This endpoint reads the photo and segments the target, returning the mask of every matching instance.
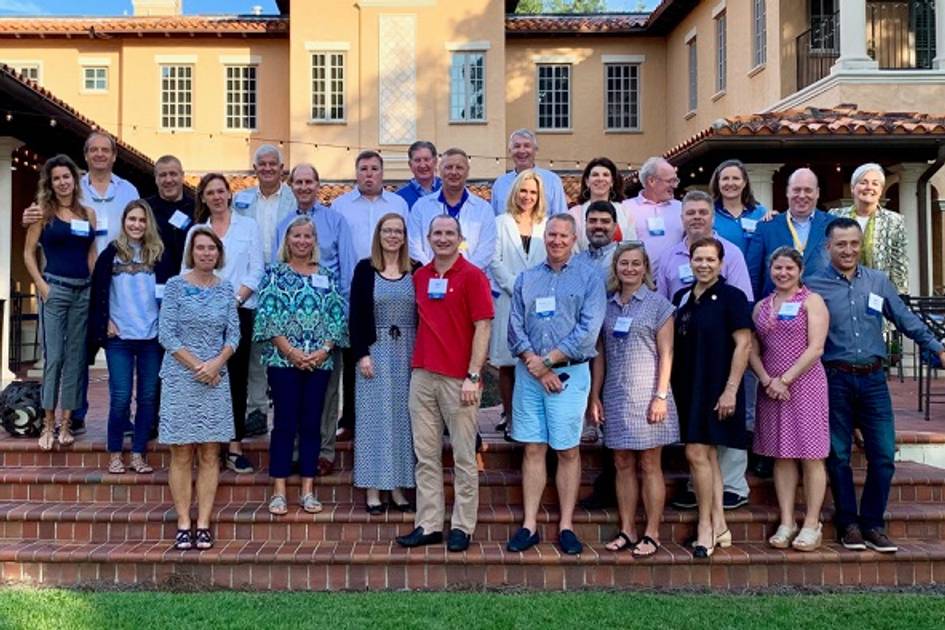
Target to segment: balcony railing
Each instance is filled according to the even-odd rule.
[[[877,61],[879,68],[885,70],[906,70],[931,68],[935,52],[935,25],[934,0],[884,1],[867,0],[866,5],[866,39],[868,55]],[[831,15],[812,17],[811,27],[796,38],[797,74],[797,89],[799,90],[828,75],[831,67],[840,56],[840,30],[839,13]]]

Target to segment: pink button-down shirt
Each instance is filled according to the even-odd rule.
[[[681,218],[681,204],[679,200],[673,199],[664,202],[656,203],[644,198],[642,191],[638,196],[623,201],[622,205],[633,222],[636,228],[636,236],[645,243],[646,250],[652,265],[659,260],[664,253],[676,245],[683,239],[684,235]],[[655,224],[651,219],[662,218],[662,235],[655,228]]]

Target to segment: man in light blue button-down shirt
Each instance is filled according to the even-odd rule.
[[[532,169],[538,174],[542,181],[546,199],[547,216],[568,212],[568,203],[561,179],[556,173],[536,166],[535,162],[538,149],[538,142],[534,133],[527,129],[519,129],[510,134],[508,150],[514,165],[514,169],[496,179],[492,187],[491,204],[495,215],[504,214],[507,209],[506,204],[514,182],[519,173],[527,169]]]
[[[546,224],[544,242],[547,253],[546,261],[521,273],[515,281],[508,337],[510,351],[522,360],[516,366],[513,399],[512,438],[525,444],[523,464],[524,522],[506,546],[510,552],[523,551],[538,543],[537,512],[546,480],[545,456],[549,445],[558,453],[557,489],[560,504],[559,545],[566,554],[580,553],[582,544],[574,533],[572,520],[580,479],[580,461],[579,446],[590,383],[589,359],[596,357],[596,343],[605,312],[605,288],[599,269],[594,265],[571,258],[576,239],[576,223],[569,214],[553,215]]]

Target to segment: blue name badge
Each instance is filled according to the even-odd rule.
[[[444,299],[448,289],[448,279],[444,278],[430,278],[428,285],[428,297],[432,300],[440,300]]]
[[[678,267],[678,276],[680,281],[684,284],[688,285],[694,283],[694,276],[690,263],[680,264]]]
[[[200,287],[189,285],[184,287],[184,292],[185,296],[192,297],[200,295],[201,291]]]
[[[555,296],[538,297],[535,302],[535,311],[538,318],[545,319],[553,317],[556,307],[556,303]]]
[[[633,320],[631,317],[618,317],[615,322],[613,328],[613,336],[616,338],[623,338],[627,337]]]
[[[882,316],[884,303],[884,298],[881,296],[871,292],[868,297],[868,312],[877,316]]]
[[[665,223],[663,217],[649,217],[647,220],[647,225],[648,231],[651,236],[660,236],[665,235]]]
[[[70,230],[73,235],[85,237],[89,236],[90,232],[90,222],[86,220],[72,219],[70,223]]]
[[[181,230],[185,230],[190,225],[191,221],[187,215],[179,210],[175,210],[175,211],[169,220],[169,224]]]
[[[778,319],[786,321],[793,320],[799,313],[802,303],[800,302],[791,302],[782,304],[778,312]]]

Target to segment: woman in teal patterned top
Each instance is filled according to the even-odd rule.
[[[287,512],[286,479],[290,473],[293,445],[297,435],[299,440],[299,466],[302,483],[300,503],[305,512],[316,513],[323,508],[314,495],[314,480],[320,444],[320,422],[327,386],[332,369],[332,350],[336,344],[347,345],[347,305],[337,288],[334,276],[329,270],[320,266],[316,229],[310,218],[301,216],[290,223],[280,254],[281,263],[271,269],[259,291],[253,337],[254,341],[271,341],[262,356],[262,363],[268,367],[268,378],[274,405],[274,422],[271,434],[269,474],[274,483],[268,511],[279,516]]]

